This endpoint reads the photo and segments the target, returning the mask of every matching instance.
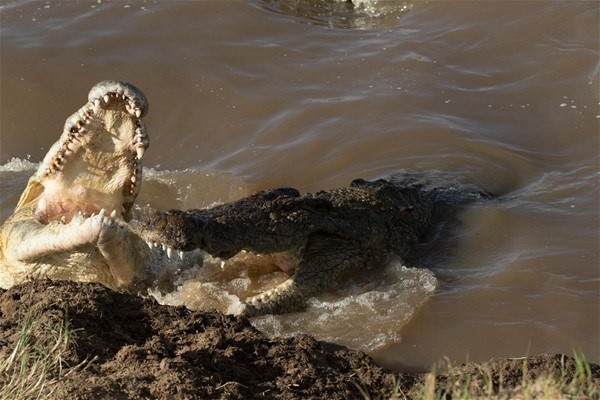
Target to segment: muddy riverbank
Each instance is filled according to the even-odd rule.
[[[19,286],[0,292],[0,361],[8,358],[22,336],[24,320],[34,314],[36,323],[30,331],[29,341],[40,343],[56,333],[52,326],[68,324],[72,339],[62,344],[63,379],[48,388],[55,387],[54,398],[73,399],[196,399],[219,398],[324,398],[337,399],[362,398],[365,392],[373,398],[388,398],[395,393],[416,393],[427,380],[428,373],[393,371],[380,367],[367,355],[336,344],[318,341],[308,335],[298,335],[292,338],[270,338],[252,327],[248,320],[212,311],[191,311],[185,308],[160,305],[155,300],[112,291],[100,285],[68,282],[40,281]],[[491,377],[497,387],[515,387],[523,382],[523,370],[531,379],[556,370],[576,374],[576,366],[571,358],[554,355],[531,357],[525,367],[522,359],[498,359],[482,364],[469,364],[454,370],[452,374],[464,377],[465,381],[477,382],[482,370]],[[600,385],[600,367],[591,364],[592,384]],[[449,382],[449,377],[439,373],[437,380],[438,389]],[[8,384],[8,376],[0,372],[0,384]]]

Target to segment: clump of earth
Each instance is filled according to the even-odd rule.
[[[8,358],[16,344],[25,312],[34,310],[39,319],[68,320],[74,336],[63,356],[65,366],[85,365],[60,379],[54,397],[65,399],[141,399],[274,398],[278,399],[317,398],[337,399],[364,398],[365,392],[372,398],[388,398],[394,390],[408,393],[416,386],[424,383],[427,373],[392,371],[379,367],[367,354],[301,335],[290,338],[269,337],[254,328],[247,319],[214,311],[191,311],[182,306],[176,307],[158,304],[153,298],[144,298],[113,291],[97,284],[51,281],[38,281],[17,286],[5,291],[0,290],[0,361]],[[521,384],[524,367],[522,360],[492,360],[484,366],[497,379],[500,375],[505,386]],[[544,355],[529,358],[525,372],[531,377],[557,369],[564,363],[574,369],[573,360],[556,355]],[[452,372],[476,376],[481,370],[481,364],[470,364]],[[594,383],[600,382],[600,367],[592,365]],[[444,376],[437,376],[441,385],[444,381]],[[0,385],[6,384],[0,373]]]

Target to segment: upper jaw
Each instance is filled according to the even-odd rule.
[[[125,100],[125,107],[127,111],[138,118],[145,116],[148,110],[148,102],[143,92],[134,86],[126,82],[110,80],[106,80],[98,83],[91,89],[88,95],[89,104],[92,104],[96,107],[100,107],[104,99],[104,103],[108,103],[111,96]]]
[[[105,208],[110,212],[114,208],[118,217],[129,220],[132,206],[140,190],[142,168],[141,160],[149,144],[149,138],[144,124],[141,118],[148,112],[148,103],[144,94],[134,86],[126,82],[114,81],[102,81],[90,89],[87,103],[67,119],[61,136],[49,151],[32,180],[44,187],[38,202],[36,214],[44,223],[53,220],[69,221],[79,210],[86,214]],[[66,200],[56,200],[61,193],[71,194],[75,197]]]

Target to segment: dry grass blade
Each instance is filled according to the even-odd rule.
[[[56,384],[64,377],[76,370],[85,369],[89,364],[88,359],[73,367],[68,366],[65,360],[65,354],[69,346],[74,346],[73,330],[66,316],[59,313],[43,315],[41,311],[30,306],[24,313],[22,318],[20,334],[9,357],[4,360],[0,360],[0,399],[11,400],[50,399],[55,390]]]

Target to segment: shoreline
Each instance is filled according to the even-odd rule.
[[[214,311],[192,311],[182,306],[177,307],[161,305],[151,298],[144,298],[121,292],[116,292],[98,284],[43,280],[23,284],[0,292],[0,360],[10,360],[19,344],[28,320],[30,343],[47,343],[46,336],[63,329],[71,333],[69,339],[62,342],[60,371],[49,371],[49,382],[44,390],[52,391],[49,398],[82,399],[110,398],[119,399],[283,398],[419,398],[446,392],[456,386],[489,396],[495,391],[519,389],[526,382],[535,382],[546,374],[568,377],[581,383],[592,397],[600,394],[600,365],[586,363],[581,366],[581,358],[548,354],[515,359],[493,359],[484,363],[471,363],[439,373],[391,371],[380,366],[367,354],[339,345],[317,340],[305,334],[289,338],[270,338],[253,327],[247,319]],[[0,387],[8,385],[7,372],[0,369]]]

